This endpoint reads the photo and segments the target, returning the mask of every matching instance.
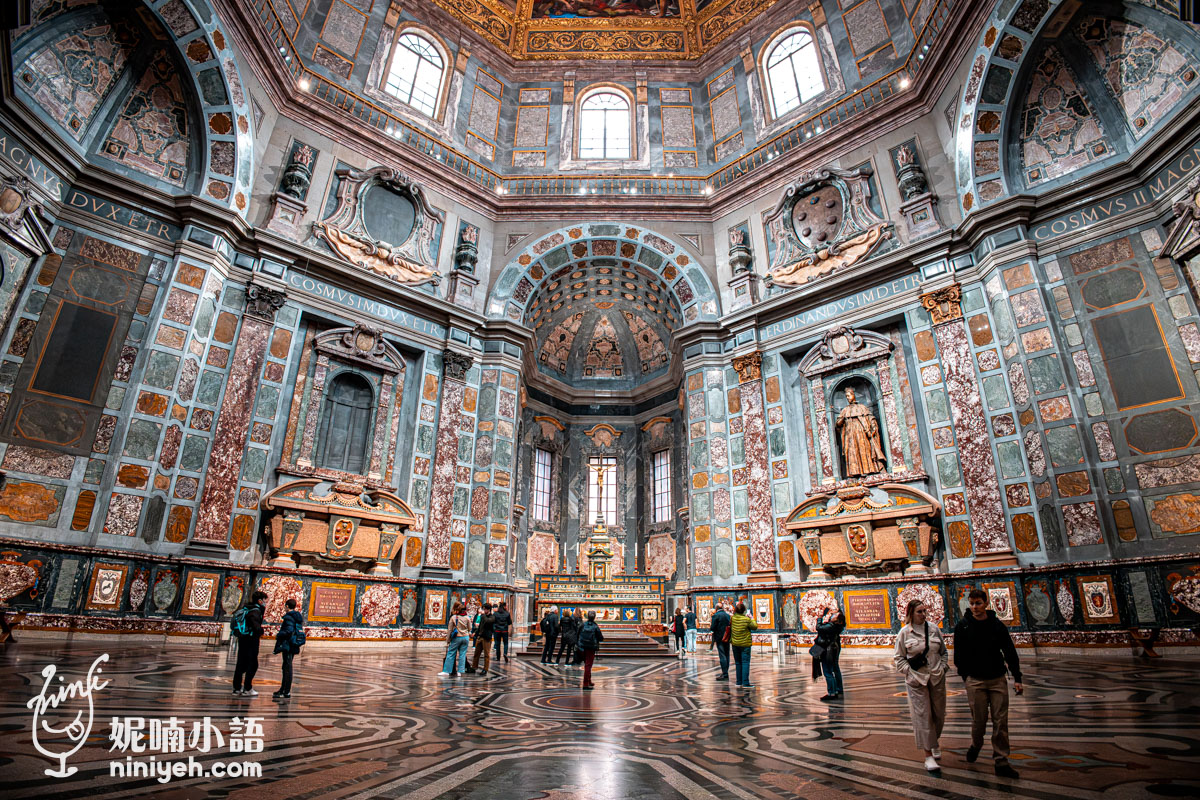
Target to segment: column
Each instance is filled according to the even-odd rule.
[[[744,440],[746,464],[748,470],[747,491],[749,506],[751,565],[750,584],[779,581],[774,542],[774,530],[762,378],[761,374],[762,352],[755,351],[735,358],[731,362],[739,377],[739,393],[744,421]]]
[[[1017,564],[1010,544],[990,436],[968,340],[968,335],[961,308],[961,285],[956,283],[920,296],[922,306],[930,313],[938,346],[959,454],[975,552],[974,567],[996,567]]]
[[[230,372],[216,425],[196,525],[187,554],[224,556],[228,541],[229,529],[246,442],[254,407],[254,400],[273,327],[274,315],[286,302],[286,293],[249,283],[246,290],[246,307],[237,343],[232,356],[233,367]]]
[[[466,391],[465,376],[473,361],[472,356],[447,349],[443,355],[443,382],[434,456],[433,474],[430,489],[429,517],[423,575],[433,570],[437,577],[449,577],[450,559],[451,520],[455,487],[460,416]]]

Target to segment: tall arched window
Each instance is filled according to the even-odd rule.
[[[824,91],[826,87],[816,45],[810,32],[807,28],[797,26],[780,32],[768,43],[763,64],[767,89],[775,118],[783,116]]]
[[[586,94],[581,101],[579,117],[579,157],[585,159],[628,159],[632,157],[632,118],[629,98],[614,89],[602,88]]]
[[[371,425],[373,413],[373,392],[369,383],[362,377],[350,372],[343,372],[332,380],[326,392],[320,431],[320,451],[317,458],[317,467],[358,474],[365,474],[371,437]]]
[[[397,37],[385,86],[385,90],[402,102],[431,117],[436,115],[445,72],[445,60],[441,51],[430,39],[415,31],[408,31]]]

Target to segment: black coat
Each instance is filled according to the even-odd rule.
[[[722,607],[713,614],[710,624],[710,630],[713,634],[712,639],[714,643],[720,644],[724,642],[725,631],[729,629],[731,622],[731,617]]]
[[[543,617],[540,623],[540,629],[543,634],[548,637],[557,637],[559,633],[559,618],[555,615],[548,615]]]
[[[1006,674],[1006,664],[1016,682],[1022,682],[1022,677],[1017,652],[1007,627],[997,617],[994,611],[989,610],[985,620],[976,620],[970,612],[955,626],[953,654],[956,672],[965,679],[969,677],[984,680],[999,678]]]
[[[508,633],[512,623],[512,618],[510,613],[506,610],[501,610],[493,613],[495,632],[501,634]]]
[[[294,632],[303,630],[303,619],[299,611],[293,609],[286,612],[283,616],[279,630],[276,636],[275,653],[290,652],[295,653],[299,652],[299,648],[292,644],[292,636]]]
[[[582,624],[572,616],[561,617],[560,624],[560,634],[564,642],[571,645],[576,644]]]

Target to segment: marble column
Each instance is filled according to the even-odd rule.
[[[922,295],[921,303],[931,316],[951,409],[952,423],[958,445],[975,554],[974,567],[996,567],[1016,564],[1009,537],[989,431],[961,307],[961,286],[956,283]]]
[[[283,306],[287,299],[285,293],[249,283],[246,290],[246,307],[240,332],[232,357],[232,364],[215,430],[196,524],[188,554],[215,555],[226,549],[241,465],[254,408],[254,400],[272,331],[275,312]]]
[[[732,364],[739,377],[739,394],[743,415],[745,457],[748,470],[747,489],[750,519],[751,573],[749,583],[773,582],[779,580],[774,540],[775,523],[773,518],[762,377],[761,373],[762,353],[755,351],[732,359]]]
[[[425,569],[443,573],[441,577],[447,577],[450,566],[450,541],[452,533],[452,514],[457,462],[458,440],[461,412],[466,391],[465,376],[473,361],[472,356],[447,349],[443,355],[443,382],[430,491],[429,517],[424,565]]]

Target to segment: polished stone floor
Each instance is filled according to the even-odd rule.
[[[256,699],[231,698],[229,682],[233,661],[226,648],[122,642],[54,643],[27,639],[0,652],[0,798],[148,797],[163,798],[424,798],[578,800],[625,798],[994,798],[1200,797],[1200,660],[1176,656],[1145,663],[1130,657],[1023,652],[1027,692],[1012,702],[1013,763],[1022,773],[1018,781],[995,778],[988,743],[977,764],[964,762],[970,723],[960,683],[952,681],[941,777],[928,776],[910,733],[903,687],[884,653],[844,653],[846,701],[831,706],[819,701],[824,684],[811,681],[806,658],[754,654],[751,693],[714,681],[718,663],[707,651],[669,662],[598,661],[595,692],[579,691],[579,672],[513,660],[490,678],[438,679],[439,654],[432,645],[310,646],[297,661],[294,694],[289,702],[270,699],[279,682],[279,664],[265,641]],[[102,652],[111,654],[101,676],[112,683],[93,694],[95,721],[85,745],[65,762],[79,771],[56,779],[43,774],[52,762],[33,749],[29,700],[42,690],[42,668],[53,663],[68,682],[82,678]],[[152,720],[177,719],[187,733],[183,755],[156,755],[162,761],[192,757],[205,769],[217,761],[256,761],[262,769],[259,778],[181,777],[162,785],[146,778],[110,777],[110,762],[129,756],[110,741],[113,717]],[[191,725],[205,716],[227,734],[233,718],[261,717],[263,752],[238,755],[214,746],[206,755],[190,747]],[[87,716],[86,701],[75,698],[56,711]]]

